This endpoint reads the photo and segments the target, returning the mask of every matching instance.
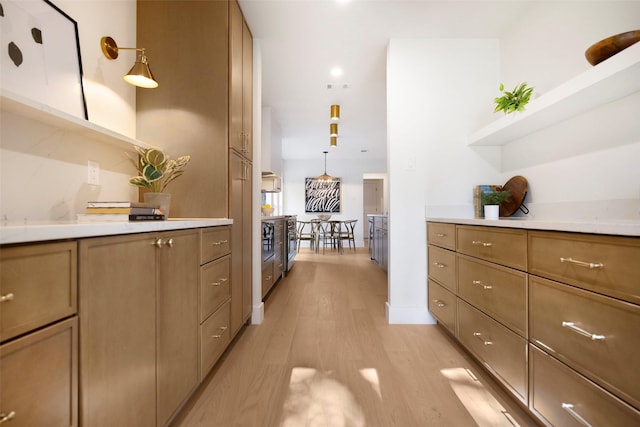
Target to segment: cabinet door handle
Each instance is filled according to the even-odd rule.
[[[439,307],[445,307],[446,305],[445,303],[437,299],[434,299],[433,302]]]
[[[573,264],[578,266],[585,267],[591,269],[596,269],[603,268],[605,264],[601,263],[594,263],[575,260],[572,257],[566,258],[561,257],[560,260],[561,263],[565,263],[565,262]]]
[[[219,241],[210,243],[213,244],[211,245],[218,246],[228,243],[228,240],[221,240]]]
[[[575,332],[580,335],[587,337],[594,341],[601,341],[605,340],[606,337],[603,335],[593,334],[575,325],[574,322],[567,322],[563,321],[562,326],[567,328]]]
[[[433,262],[433,266],[434,265],[439,268],[445,268],[446,266],[446,264],[441,263],[437,262]]]
[[[574,405],[570,403],[566,403],[562,402],[561,407],[565,410],[575,419],[583,425],[588,427],[592,427],[590,423],[589,423],[579,414],[574,410]]]
[[[163,240],[158,238],[152,242],[152,245],[158,247],[156,248],[161,248],[163,245]]]
[[[476,241],[472,241],[472,244],[476,246],[491,247],[492,245],[492,243],[488,242]]]
[[[228,281],[228,279],[226,278],[221,278],[216,282],[209,283],[211,284],[209,285],[216,286],[220,286],[224,283]]]
[[[216,335],[212,335],[211,338],[213,338],[217,339],[221,338],[224,333],[227,329],[227,327],[225,326],[219,328],[220,333]]]
[[[471,282],[475,285],[482,287],[482,289],[487,290],[488,290],[492,289],[492,285],[486,285],[481,282],[483,281],[478,280],[474,280]]]
[[[0,303],[14,300],[14,296],[15,297],[13,293],[8,293],[5,295],[0,296]]]
[[[15,411],[11,411],[11,412],[4,414],[6,413],[0,413],[0,424],[5,422],[8,421],[12,420],[15,416],[16,415]]]
[[[488,345],[492,345],[493,343],[492,341],[486,340],[483,338],[481,333],[479,332],[473,332],[473,336],[477,338],[482,341],[485,346]]]
[[[443,238],[441,237],[446,237],[446,234],[442,233],[438,233],[437,232],[436,237]]]
[[[172,238],[168,238],[170,239],[167,239],[164,243],[171,248],[173,247],[174,243],[173,239]]]

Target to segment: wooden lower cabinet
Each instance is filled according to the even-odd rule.
[[[428,283],[428,293],[429,297],[428,306],[429,310],[438,321],[449,330],[450,334],[456,335],[456,321],[457,317],[456,302],[456,296],[450,291],[433,280],[429,278]]]
[[[630,406],[574,371],[530,343],[529,347],[530,391],[530,408],[545,425],[552,426],[635,426],[640,425],[640,412]]]
[[[470,350],[485,366],[489,368],[496,377],[500,381],[524,404],[527,400],[527,354],[527,344],[524,339],[483,313],[458,298],[458,338],[462,344]]]
[[[639,346],[640,312],[640,288],[639,273],[640,238],[631,237],[451,224],[428,223],[429,310],[450,332],[455,329],[457,339],[545,426],[640,426],[640,359],[635,355]],[[457,275],[443,274],[446,253],[453,235],[456,239]],[[457,297],[457,312],[450,309],[447,300]],[[443,280],[449,284],[447,290],[441,285]]]
[[[41,426],[60,427],[77,426],[77,384],[77,317],[72,317],[0,346],[0,419],[7,417],[7,425],[16,426]]]
[[[87,426],[149,426],[164,425],[198,384],[198,309],[199,230],[182,231],[84,239],[80,243],[80,364],[81,424]]]

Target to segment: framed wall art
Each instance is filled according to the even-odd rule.
[[[341,179],[331,182],[321,181],[314,178],[305,178],[305,213],[339,213],[341,210]]]
[[[2,45],[0,61],[0,87],[7,91],[84,119],[88,118],[82,78],[82,68],[79,41],[76,21],[48,0],[0,0],[0,26]]]

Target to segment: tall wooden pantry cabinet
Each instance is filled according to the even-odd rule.
[[[252,36],[237,2],[233,0],[230,3],[230,83],[229,106],[229,153],[230,173],[229,216],[234,222],[232,229],[232,246],[234,253],[232,260],[232,291],[231,330],[232,337],[250,317],[252,302],[252,270],[251,266],[252,248],[252,159],[253,149],[252,126],[252,93],[253,43]]]
[[[202,1],[182,0],[154,1],[138,0],[137,45],[145,49],[159,87],[155,89],[137,89],[137,138],[158,145],[172,157],[189,154],[191,159],[182,178],[171,183],[168,189],[172,196],[171,215],[177,217],[225,217],[233,219],[231,238],[232,246],[231,275],[231,338],[250,317],[252,280],[251,261],[252,173],[252,90],[253,66],[252,37],[237,1]]]

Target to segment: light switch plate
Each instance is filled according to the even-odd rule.
[[[100,167],[98,162],[94,162],[89,160],[88,162],[87,179],[87,183],[91,185],[99,185],[100,183]]]

